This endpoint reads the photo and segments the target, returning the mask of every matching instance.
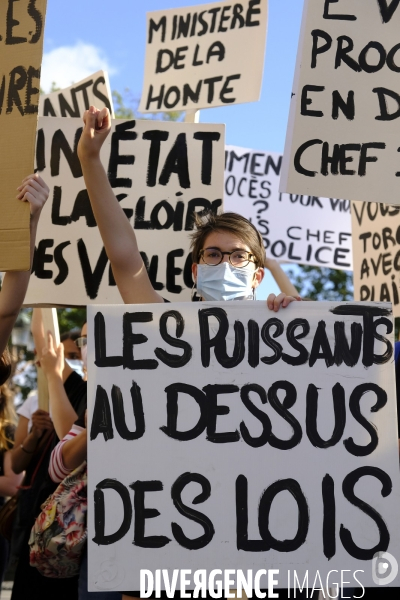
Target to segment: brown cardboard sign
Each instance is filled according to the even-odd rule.
[[[17,188],[25,176],[33,172],[35,145],[40,87],[40,75],[43,47],[44,28],[47,0],[3,0],[0,4],[0,51],[1,55],[0,72],[0,210],[1,217],[0,228],[0,271],[15,270],[28,270],[30,265],[30,248],[29,205],[16,199]]]

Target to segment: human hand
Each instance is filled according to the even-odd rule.
[[[18,192],[16,198],[24,202],[29,202],[31,215],[34,217],[38,217],[49,195],[49,188],[42,178],[37,173],[28,176],[22,181],[21,185],[17,188]]]
[[[48,330],[46,344],[43,349],[42,355],[40,359],[40,364],[47,378],[51,377],[53,375],[62,379],[64,364],[64,347],[62,343],[56,348],[55,348],[52,334]]]
[[[41,409],[38,409],[33,413],[32,418],[32,425],[31,434],[34,438],[38,440],[42,435],[44,431],[49,429],[53,429],[53,424],[48,412]]]
[[[98,157],[102,146],[111,129],[111,117],[107,108],[99,110],[92,105],[89,110],[85,111],[83,118],[84,123],[84,127],[78,146],[78,156],[81,161],[87,159],[96,158]]]
[[[270,310],[274,310],[275,312],[279,312],[280,307],[285,308],[292,302],[302,300],[298,297],[289,296],[281,292],[277,297],[275,294],[270,294],[267,299],[267,305]]]

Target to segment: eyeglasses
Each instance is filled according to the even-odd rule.
[[[77,338],[75,341],[76,346],[80,348],[81,348],[87,345],[87,336],[84,336]]]
[[[228,255],[229,261],[232,266],[240,268],[246,267],[250,262],[255,262],[253,254],[244,250],[236,250],[229,252],[223,252],[217,248],[207,248],[200,251],[199,255],[207,265],[212,266],[216,266],[220,264],[223,260],[224,255]]]

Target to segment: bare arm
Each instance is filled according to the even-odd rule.
[[[78,146],[78,152],[86,185],[93,211],[113,272],[118,288],[125,303],[158,303],[163,302],[162,297],[153,289],[138,248],[135,234],[131,226],[115,196],[109,183],[108,178],[100,159],[100,153],[101,147],[110,131],[111,121],[107,108],[99,111],[92,106],[89,111],[85,112],[84,119],[85,127]]]
[[[27,468],[31,461],[41,437],[45,430],[54,428],[48,413],[38,408],[32,416],[32,429],[28,433],[28,420],[25,416],[20,416],[16,430],[14,447],[10,452],[12,468],[14,472],[18,474],[23,472]]]
[[[34,308],[32,312],[31,325],[31,331],[32,335],[37,356],[40,357],[46,344],[45,338],[45,334],[43,325],[41,309],[39,308]]]
[[[78,467],[87,457],[87,431],[86,429],[75,437],[69,440],[63,444],[62,449],[62,457],[63,463],[66,469],[72,470]]]
[[[299,297],[298,291],[295,287],[291,282],[289,278],[280,265],[275,259],[266,258],[265,267],[270,271],[276,282],[280,290],[288,296]]]
[[[5,496],[10,496],[14,495],[17,491],[17,486],[19,486],[22,480],[23,476],[22,474],[17,474],[12,470],[11,461],[11,455],[9,451],[4,454],[4,458],[3,467],[4,475],[0,477],[0,495]]]
[[[40,359],[46,349],[47,352],[47,343],[46,338],[47,332],[44,331],[44,328],[42,316],[42,312],[40,308],[34,308],[32,312],[31,326],[31,330],[37,355]],[[63,368],[62,377],[64,383],[73,370],[64,359]]]
[[[87,458],[87,431],[80,426],[74,425],[65,437],[53,450],[50,458],[49,467],[49,475],[54,482],[61,482],[69,473],[80,465]]]
[[[61,343],[56,350],[54,347],[53,338],[50,332],[47,335],[47,344],[43,351],[40,362],[47,379],[49,392],[49,403],[55,430],[60,440],[64,438],[78,418],[77,414],[71,404],[64,388],[64,347]],[[73,370],[69,367],[70,373]]]
[[[24,300],[30,277],[30,270],[26,271],[11,271],[6,273],[3,280],[3,284],[0,296],[0,355],[3,353],[22,304]],[[50,190],[39,175],[36,174],[26,177],[18,189],[18,199],[25,201],[30,203],[31,210],[30,231],[30,246],[31,262],[32,264],[37,227],[41,211],[47,199]]]

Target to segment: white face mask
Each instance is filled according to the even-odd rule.
[[[233,267],[229,262],[224,262],[216,266],[212,266],[200,264],[197,265],[197,293],[206,300],[214,300],[218,301],[255,299],[253,284],[255,271],[251,269]]]
[[[78,359],[68,359],[66,358],[65,360],[68,365],[82,377],[83,377],[84,374],[83,369],[83,361]]]
[[[81,356],[84,368],[86,369],[87,367],[87,344],[85,344],[85,345],[81,347]]]

